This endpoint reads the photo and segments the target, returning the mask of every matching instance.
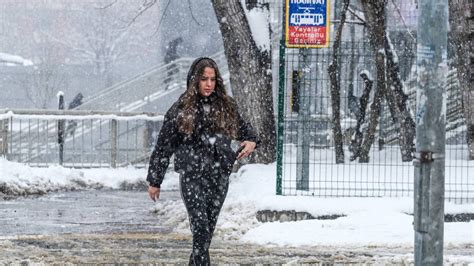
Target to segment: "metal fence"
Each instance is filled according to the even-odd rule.
[[[281,49],[280,59],[285,61],[284,68],[280,69],[280,77],[283,81],[279,94],[279,141],[278,182],[281,195],[309,195],[327,197],[348,197],[413,196],[414,162],[403,160],[399,143],[399,126],[393,121],[386,101],[382,101],[382,110],[373,145],[370,150],[368,163],[361,163],[357,160],[351,160],[350,144],[354,134],[356,118],[351,105],[359,102],[368,78],[374,83],[367,107],[368,114],[377,82],[371,77],[376,77],[375,58],[368,41],[344,41],[341,46],[339,77],[341,98],[341,120],[345,158],[343,163],[336,163],[331,117],[332,113],[328,67],[332,59],[332,48],[316,49]],[[469,160],[466,132],[460,99],[460,92],[454,69],[448,74],[447,99],[446,168],[446,198],[461,202],[474,201],[474,161]],[[415,111],[416,99],[416,73],[410,68],[414,59],[412,53],[399,54],[399,62],[407,62],[399,68],[410,109]],[[367,116],[362,131],[367,127]]]
[[[119,167],[131,165],[138,167],[145,167],[148,163],[149,157],[156,139],[156,134],[161,126],[163,116],[146,113],[104,112],[80,111],[30,110],[11,110],[0,113],[0,155],[12,161],[24,163],[31,166],[42,167],[53,165],[62,165],[66,167],[83,168],[108,167]]]
[[[360,6],[356,3],[351,3],[350,7],[352,11],[347,13],[347,22],[342,33],[337,81],[340,83],[341,121],[343,136],[344,163],[336,163],[331,117],[332,113],[328,67],[331,62],[334,36],[338,25],[342,1],[331,1],[331,41],[328,48],[314,49],[285,49],[281,44],[281,28],[277,25],[284,25],[282,13],[284,2],[270,1],[272,10],[272,26],[275,39],[272,43],[274,48],[278,44],[280,66],[278,75],[278,97],[278,111],[277,193],[284,195],[308,195],[326,197],[350,197],[413,196],[413,187],[414,169],[413,162],[403,160],[399,143],[400,126],[393,121],[387,101],[382,102],[381,113],[373,144],[370,150],[368,163],[361,163],[357,160],[351,160],[352,153],[350,148],[357,122],[356,116],[353,111],[363,94],[367,79],[371,79],[373,83],[367,107],[368,113],[376,84],[376,73],[375,58],[365,27],[357,22],[355,15],[363,16]],[[474,161],[469,159],[468,143],[466,144],[466,127],[461,101],[461,93],[456,77],[456,69],[452,69],[448,74],[446,125],[445,197],[459,202],[474,201]],[[388,35],[399,66],[398,72],[413,116],[416,107],[416,70],[413,66],[416,54],[416,39],[417,5],[416,1],[394,0],[388,2],[386,13]],[[367,125],[367,118],[360,131],[364,132]],[[361,74],[367,74],[364,80]]]

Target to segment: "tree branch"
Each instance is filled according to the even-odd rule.
[[[171,2],[171,0],[168,0],[168,2],[163,11],[163,13],[159,21],[156,29],[153,34],[153,35],[157,33],[160,27],[163,20],[168,9]],[[155,1],[157,0],[153,0]]]
[[[401,13],[400,9],[399,8],[394,1],[395,0],[393,0],[391,1],[396,10],[402,21],[409,35],[412,39],[412,40],[416,42],[416,38],[415,38],[407,25],[405,20]]]
[[[366,25],[366,21],[358,15],[357,14],[356,12],[349,7],[348,10],[351,14],[355,16],[359,21],[360,19],[360,21],[362,25]]]
[[[97,9],[105,9],[109,8],[117,3],[118,0],[115,0],[109,4],[106,5],[102,7],[97,7]]]
[[[131,19],[127,25],[127,27],[130,27],[137,19],[139,17],[150,8],[157,3],[157,0],[152,0],[150,1],[145,1],[142,6],[142,9],[138,11],[138,13]],[[169,0],[167,5],[166,8],[169,6],[170,0]],[[161,19],[160,22],[159,24],[161,24]],[[158,26],[159,28],[159,25]]]
[[[192,1],[188,0],[188,5],[190,13],[192,18],[196,23],[197,24],[200,26],[204,26],[198,22],[193,13],[191,6],[191,2]]]
[[[338,79],[340,72],[340,57],[339,59],[340,51],[340,43],[341,43],[343,27],[346,20],[346,14],[349,4],[349,0],[344,0],[342,8],[341,17],[341,22],[336,31],[333,47],[332,61],[328,68],[328,72],[330,79],[331,98],[332,114],[332,128],[335,150],[335,156],[337,164],[344,163],[344,152],[343,145],[342,132],[340,120],[340,83]]]

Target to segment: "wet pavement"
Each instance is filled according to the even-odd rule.
[[[149,200],[146,192],[112,190],[108,191],[100,190],[66,192],[31,198],[21,198],[10,201],[0,201],[0,223],[2,227],[0,231],[0,236],[25,235],[42,235],[72,233],[97,233],[141,231],[168,232],[172,229],[160,225],[160,219],[149,210],[153,207],[153,202]],[[179,194],[175,192],[163,192],[161,200],[179,200]]]
[[[61,264],[94,263],[186,264],[191,247],[191,237],[189,233],[178,233],[162,214],[153,211],[155,204],[149,200],[146,192],[106,190],[89,190],[91,191],[57,193],[35,198],[20,198],[9,201],[0,201],[0,263],[27,264]],[[250,245],[233,240],[214,239],[210,251],[214,263],[221,264],[326,264],[332,265],[345,264],[389,264],[408,265],[413,263],[412,247],[342,247],[320,246],[286,247]],[[468,257],[474,246],[447,248],[445,258],[455,264],[463,261],[462,257]],[[162,192],[160,201],[181,201],[178,192]]]

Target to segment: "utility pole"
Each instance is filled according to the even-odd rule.
[[[414,251],[415,265],[443,265],[444,211],[445,173],[446,97],[445,87],[447,72],[447,41],[448,19],[448,0],[419,0],[418,4],[417,57],[417,82],[416,139],[414,197],[414,214],[415,246]]]

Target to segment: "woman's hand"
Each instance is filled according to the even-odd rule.
[[[253,152],[256,146],[256,143],[251,141],[244,141],[239,145],[244,148],[240,151],[240,152],[237,157],[237,160],[239,160],[248,156]]]
[[[148,187],[148,192],[149,196],[152,200],[156,202],[157,199],[159,199],[160,192],[160,188],[151,186]]]

